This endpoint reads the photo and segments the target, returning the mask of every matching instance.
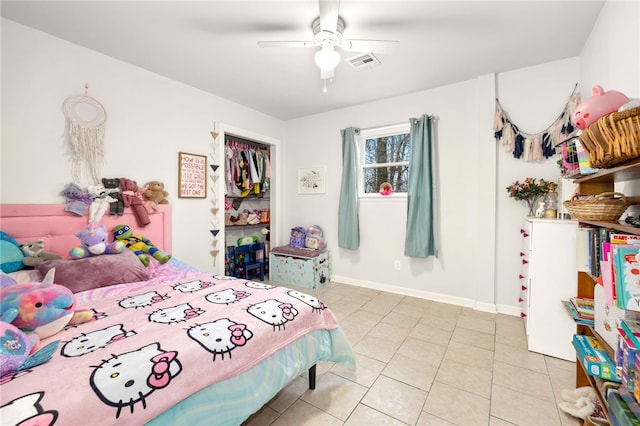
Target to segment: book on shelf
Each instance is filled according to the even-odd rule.
[[[620,322],[620,326],[626,333],[629,339],[634,343],[636,347],[640,348],[640,322],[635,320],[627,319],[622,319]]]
[[[571,297],[570,300],[571,303],[577,312],[578,316],[583,319],[594,320],[594,298],[578,297]]]
[[[624,387],[620,387],[617,391],[619,395],[622,399],[627,405],[629,409],[638,420],[640,420],[640,404],[636,400],[632,393],[631,393]]]
[[[577,324],[585,325],[590,326],[594,326],[594,319],[587,319],[580,317],[580,316],[574,306],[571,302],[567,300],[568,301],[561,301],[564,307],[567,312]]]
[[[578,359],[582,364],[587,374],[596,377],[600,377],[604,379],[617,382],[622,382],[617,373],[616,365],[600,342],[595,337],[577,334],[574,334],[572,343],[576,351]]]
[[[612,244],[613,273],[616,288],[615,292],[616,296],[616,305],[621,308],[636,311],[640,311],[640,263],[638,260],[640,257],[640,245],[622,244]]]

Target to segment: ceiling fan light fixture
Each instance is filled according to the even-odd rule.
[[[334,49],[332,44],[326,42],[322,47],[322,49],[317,52],[314,57],[315,62],[321,70],[333,70],[339,63],[341,58],[338,52]]]

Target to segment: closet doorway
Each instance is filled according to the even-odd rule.
[[[279,141],[226,126],[221,128],[221,139],[219,148],[221,165],[218,183],[218,205],[224,206],[224,212],[218,219],[223,237],[224,256],[224,271],[224,275],[235,275],[234,248],[240,245],[257,243],[265,243],[266,250],[264,261],[268,262],[268,251],[278,227],[277,200],[278,171],[277,150]]]

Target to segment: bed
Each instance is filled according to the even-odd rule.
[[[3,424],[19,424],[28,420],[40,424],[74,425],[81,424],[147,424],[151,425],[190,424],[238,425],[263,406],[294,378],[309,370],[310,388],[315,385],[315,364],[320,361],[340,362],[350,369],[355,369],[354,357],[346,336],[328,307],[312,295],[290,288],[217,275],[197,269],[174,257],[162,266],[152,259],[146,270],[148,278],[127,283],[108,284],[76,292],[77,308],[92,310],[92,320],[75,326],[70,326],[41,342],[41,346],[59,341],[56,351],[49,362],[0,378],[0,416]],[[50,205],[0,205],[0,228],[21,243],[42,238],[48,251],[63,255],[80,243],[74,234],[87,226],[86,218],[67,213],[62,204]],[[110,230],[118,224],[127,224],[166,252],[171,253],[171,207],[165,204],[151,218],[151,225],[137,229],[133,215],[127,210],[124,216],[105,216],[101,222]],[[56,271],[77,267],[78,260],[61,260],[56,267]],[[88,272],[88,280],[101,281]],[[41,275],[33,271],[27,273],[31,278]],[[127,263],[118,258],[118,266]]]

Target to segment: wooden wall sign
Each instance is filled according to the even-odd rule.
[[[207,157],[204,155],[200,155],[182,152],[179,152],[178,166],[179,172],[179,185],[178,198],[206,198],[207,182],[206,176],[207,172]]]

